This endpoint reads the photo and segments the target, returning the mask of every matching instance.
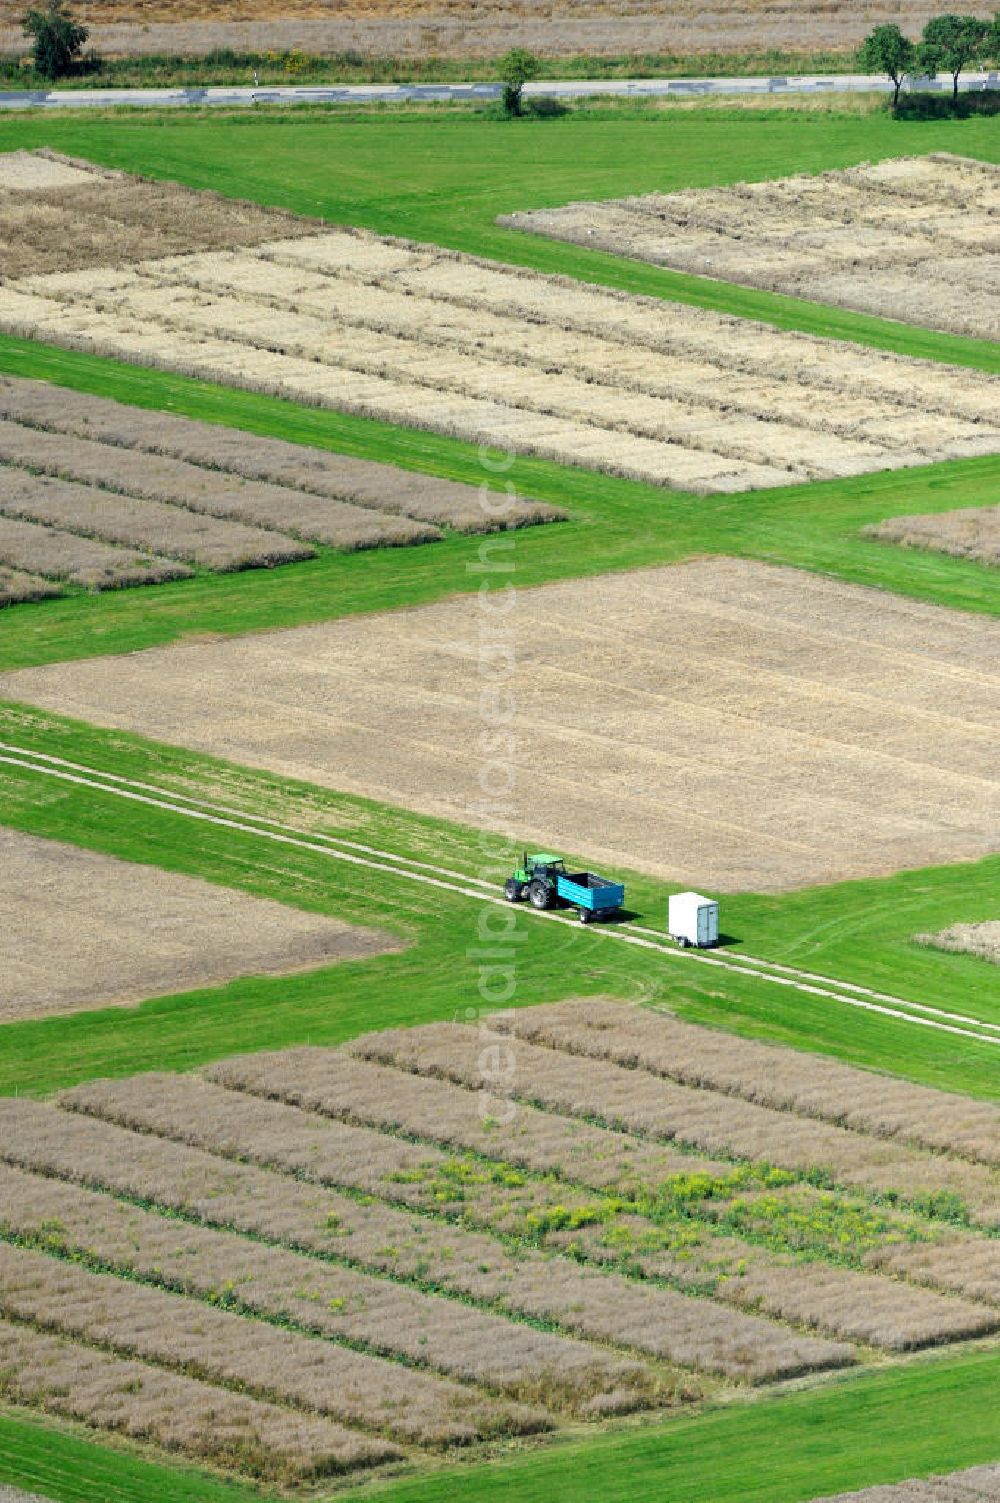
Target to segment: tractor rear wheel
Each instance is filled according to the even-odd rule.
[[[529,901],[536,910],[543,911],[551,908],[552,896],[550,888],[538,878],[530,883],[528,890]]]
[[[523,885],[512,878],[505,882],[504,892],[505,898],[510,902],[517,902],[521,900],[524,892]]]

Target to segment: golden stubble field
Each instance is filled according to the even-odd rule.
[[[624,867],[719,890],[778,890],[981,856],[1000,849],[1000,774],[994,749],[1000,714],[1000,623],[783,568],[721,557],[519,591],[502,651],[512,670],[500,685],[513,696],[513,715],[498,742],[492,673],[481,661],[483,634],[495,629],[476,596],[309,627],[27,670],[0,677],[0,695],[433,815],[475,823],[485,790],[500,785],[513,827],[527,840],[575,852],[604,868]]]
[[[398,949],[393,937],[200,881],[0,827],[0,928],[4,937],[4,962],[0,976],[0,1023],[131,1002],[217,984],[248,974],[280,973]]]
[[[502,223],[680,270],[846,307],[866,313],[984,339],[1000,338],[1000,166],[945,152],[812,175],[587,203],[508,215]]]

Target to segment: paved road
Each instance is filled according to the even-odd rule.
[[[501,85],[490,83],[433,84],[316,86],[232,86],[210,88],[63,90],[25,90],[0,93],[0,109],[205,106],[247,106],[256,103],[301,103],[444,102],[497,99]],[[538,81],[527,86],[525,95],[550,98],[617,97],[643,98],[736,95],[779,96],[791,93],[846,93],[890,90],[884,77],[865,75],[815,75],[754,78]],[[964,91],[1000,86],[1000,73],[967,73],[960,82]],[[950,76],[918,81],[921,90],[944,91],[951,88]]]

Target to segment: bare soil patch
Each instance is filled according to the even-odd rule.
[[[516,705],[511,731],[532,753],[519,767],[512,797],[525,839],[584,856],[598,867],[623,867],[722,890],[776,890],[974,857],[1000,849],[1000,786],[994,740],[1000,709],[1000,624],[786,568],[717,558],[524,590],[510,623]],[[0,679],[1,695],[427,813],[467,821],[481,800],[480,603],[473,595],[428,606],[222,642],[199,643],[12,673]]]
[[[582,202],[504,217],[504,224],[702,275],[829,303],[880,316],[984,339],[997,339],[1000,326],[1000,167],[968,158],[938,153],[810,176],[597,202]]]
[[[0,1022],[140,1001],[152,996],[180,992],[250,974],[277,973],[386,952],[398,946],[389,936],[198,881],[0,828],[0,917],[5,938],[5,961],[0,988]]]
[[[918,942],[937,948],[957,953],[967,953],[1000,965],[1000,920],[991,920],[978,923],[958,923],[936,933],[917,936]]]
[[[865,536],[890,543],[937,552],[994,566],[1000,566],[1000,506],[963,508],[941,513],[894,517],[864,529]]]
[[[1000,1498],[1000,1465],[985,1465],[950,1474],[871,1488],[817,1500],[816,1503],[991,1503]]]
[[[0,326],[13,333],[369,417],[694,492],[733,492],[1000,451],[1000,380],[815,338],[656,299],[642,298],[362,231],[336,230],[231,249],[212,249],[142,261],[116,243],[105,258],[79,270],[14,277],[6,286]]]

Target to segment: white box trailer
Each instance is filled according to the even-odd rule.
[[[703,948],[719,944],[719,905],[717,901],[695,892],[683,892],[669,896],[668,905],[668,922],[667,927],[669,936],[682,947],[692,946]]]

